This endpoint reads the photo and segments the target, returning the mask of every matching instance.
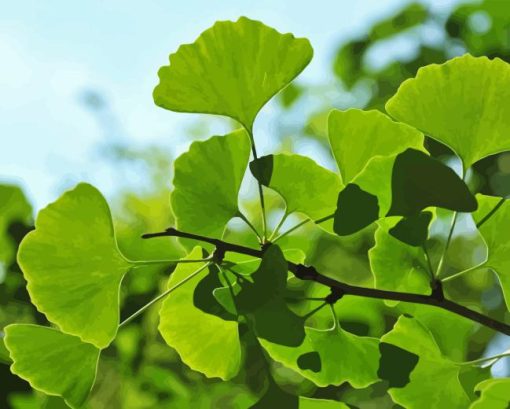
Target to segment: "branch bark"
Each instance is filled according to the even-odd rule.
[[[399,292],[356,286],[333,279],[320,273],[312,266],[308,266],[287,261],[289,270],[299,279],[313,281],[319,283],[328,287],[338,295],[351,295],[372,298],[398,301],[435,306],[464,317],[506,335],[510,335],[510,325],[492,318],[447,299],[443,296],[442,292],[434,291],[429,295]],[[217,239],[186,232],[180,231],[174,228],[169,228],[163,232],[145,234],[141,237],[145,239],[160,237],[177,237],[195,240],[211,244],[217,248],[220,252],[234,252],[260,258],[264,256],[264,249],[256,249]]]

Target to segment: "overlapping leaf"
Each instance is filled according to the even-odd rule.
[[[195,306],[193,300],[195,289],[206,273],[205,269],[168,296],[163,302],[160,312],[160,319],[159,330],[167,344],[176,350],[185,364],[209,377],[216,377],[226,380],[233,378],[238,372],[241,366],[241,347],[239,338],[238,323],[234,321],[227,321],[217,316],[205,312]],[[202,264],[186,263],[178,266],[172,274],[168,283],[169,288],[173,286],[190,275]],[[195,247],[186,258],[191,259],[199,259],[203,256],[201,247]]]
[[[416,319],[405,316],[401,316],[391,331],[381,338],[382,342],[398,347],[419,357],[417,363],[411,370],[408,383],[390,388],[389,392],[393,400],[400,405],[414,409],[441,409],[445,408],[462,409],[468,407],[471,401],[470,392],[466,391],[461,381],[464,371],[468,370],[482,373],[486,376],[486,371],[481,369],[464,367],[444,356],[431,333]]]
[[[10,353],[13,363],[11,367],[12,372],[29,382],[32,387],[49,395],[61,396],[72,409],[79,408],[84,404],[95,381],[96,369],[100,350],[91,344],[82,342],[78,337],[66,334],[54,329],[35,325],[21,324],[13,324],[5,328],[5,343]]]
[[[502,378],[498,379],[493,379],[485,380],[477,385],[475,389],[480,395],[480,398],[471,405],[468,409],[507,409],[510,404],[510,378]]]
[[[296,38],[290,34],[282,34],[260,22],[241,17],[237,22],[219,21],[201,34],[194,43],[181,46],[175,54],[170,55],[170,65],[162,67],[159,72],[160,82],[154,91],[154,100],[157,105],[173,111],[219,114],[234,118],[250,130],[256,115],[269,99],[294,79],[306,66],[312,58],[313,51],[308,40],[303,38]]]
[[[83,340],[102,348],[106,347],[116,335],[119,319],[119,288],[121,280],[132,264],[122,256],[117,247],[109,208],[104,198],[98,190],[89,184],[82,183],[64,194],[56,201],[40,211],[35,223],[36,229],[28,234],[21,243],[18,255],[18,261],[23,271],[32,302],[52,322],[58,325],[64,332],[78,336]]]
[[[510,127],[510,65],[498,58],[491,60],[486,57],[474,57],[469,54],[452,59],[441,65],[433,64],[419,69],[416,77],[403,82],[398,91],[386,104],[386,109],[390,115],[400,121],[411,125],[452,148],[462,160],[465,170],[480,159],[499,152],[510,150],[510,139],[507,132]]]
[[[304,156],[293,154],[276,154],[262,157],[250,163],[250,169],[259,182],[265,186],[269,187],[279,193],[287,204],[286,213],[300,212],[313,219],[317,219],[331,214],[335,210],[337,197],[342,187],[340,179],[336,174],[318,165],[311,159]]]
[[[508,309],[510,309],[510,259],[508,255],[510,254],[510,201],[506,200],[501,204],[499,198],[482,195],[477,195],[477,199],[479,204],[479,210],[472,215],[477,224],[494,209],[496,210],[489,219],[480,226],[479,230],[483,237],[488,247],[488,257],[485,263],[481,264],[480,267],[490,268],[496,273],[499,279],[506,303]],[[496,209],[497,204],[501,206]]]
[[[238,195],[241,183],[248,163],[250,151],[250,142],[246,132],[239,130],[223,136],[215,136],[203,142],[194,142],[190,147],[189,151],[180,156],[175,162],[174,189],[171,196],[172,208],[176,218],[176,223],[178,228],[185,231],[217,237],[221,237],[227,222],[238,214]]]

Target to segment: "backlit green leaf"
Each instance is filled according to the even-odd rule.
[[[510,404],[510,378],[502,378],[498,379],[491,379],[485,380],[477,385],[475,389],[480,394],[480,398],[469,407],[471,409],[507,409]]]
[[[55,395],[62,396],[71,408],[79,408],[84,404],[95,381],[97,363],[99,356],[99,350],[91,344],[82,342],[78,337],[66,334],[54,329],[35,325],[21,324],[13,324],[5,328],[6,335],[5,342],[13,362],[10,368],[12,372],[29,382],[32,387],[49,395]]]
[[[308,39],[296,38],[290,34],[282,34],[260,22],[241,17],[237,22],[219,21],[201,34],[194,43],[183,45],[174,54],[170,55],[170,65],[162,67],[159,72],[160,83],[154,90],[154,100],[157,105],[173,111],[219,114],[234,118],[250,130],[256,115],[269,99],[294,79],[309,63],[314,53]]]
[[[479,230],[487,245],[488,251],[488,259],[478,267],[491,268],[498,276],[506,303],[508,309],[510,309],[510,260],[509,256],[510,248],[510,201],[506,200],[504,202],[489,219],[480,226]],[[477,212],[473,213],[473,218],[477,224],[497,206],[501,199],[494,197],[482,195],[477,195],[477,199],[479,204],[479,208]]]
[[[132,265],[124,258],[117,248],[109,207],[101,193],[91,185],[83,183],[62,195],[58,200],[39,212],[35,223],[36,229],[28,234],[21,243],[18,255],[18,260],[27,281],[27,287],[32,301],[37,307],[52,322],[58,325],[64,332],[79,336],[82,340],[93,344],[100,348],[106,347],[116,335],[119,319],[119,288],[122,278]]]
[[[354,388],[362,388],[378,381],[377,370],[379,361],[378,340],[374,338],[360,337],[345,331],[337,325],[329,330],[321,330],[305,327],[306,337],[302,344],[297,347],[290,347],[276,344],[263,340],[261,344],[273,359],[294,370],[319,386],[338,385],[348,381]]]
[[[411,216],[430,206],[440,207],[461,212],[471,212],[477,210],[477,202],[462,179],[449,167],[420,151],[409,149],[397,156],[394,163],[391,183],[392,189],[392,205],[387,215]]]
[[[465,169],[484,157],[510,149],[510,139],[507,132],[510,127],[510,65],[498,58],[491,60],[485,57],[476,58],[470,55],[463,55],[440,65],[434,64],[419,69],[416,77],[403,82],[398,91],[386,104],[386,110],[396,119],[411,125],[452,148],[462,160]]]
[[[395,403],[411,409],[441,409],[445,408],[458,409],[464,409],[469,406],[470,400],[459,378],[462,367],[443,355],[431,333],[418,320],[404,316],[401,316],[391,331],[382,337],[381,341],[398,347],[418,356],[419,360],[409,376],[409,382],[401,387],[393,387],[389,389],[389,393]]]
[[[410,147],[420,149],[423,145],[423,134],[410,126],[395,122],[384,114],[376,110],[366,111],[355,109],[350,109],[346,111],[334,110],[329,114],[328,125],[329,141],[344,183],[350,183],[361,172],[372,158],[379,156],[390,156],[401,152]]]
[[[207,273],[207,269],[198,274],[172,293],[163,301],[160,313],[159,331],[168,345],[175,349],[184,363],[194,370],[201,372],[208,377],[216,377],[226,380],[233,378],[239,371],[241,364],[241,347],[239,338],[238,323],[234,321],[227,321],[215,315],[209,314],[196,307],[193,303],[194,290]],[[199,268],[202,263],[185,263],[179,265],[172,274],[168,283],[169,288],[180,282]],[[199,259],[203,256],[201,247],[195,247],[186,259]]]
[[[264,156],[250,163],[250,169],[259,182],[279,193],[287,204],[286,213],[300,212],[314,220],[332,214],[336,207],[336,201],[342,186],[340,179],[336,174],[316,164],[312,159],[296,154],[280,154]]]
[[[248,163],[250,152],[250,143],[246,132],[241,130],[222,136],[215,136],[205,141],[195,142],[191,144],[189,151],[181,155],[175,162],[174,189],[171,196],[172,208],[176,218],[177,227],[184,231],[216,237],[221,237],[225,227],[229,220],[238,214],[238,193]]]

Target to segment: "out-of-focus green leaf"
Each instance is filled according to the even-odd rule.
[[[313,219],[317,219],[332,214],[336,207],[336,201],[342,186],[340,179],[335,173],[316,164],[311,158],[294,154],[280,154],[276,155],[268,155],[250,163],[251,171],[258,181],[279,193],[287,204],[286,213],[300,212]]]
[[[198,141],[191,144],[189,151],[180,156],[175,162],[174,189],[171,195],[172,208],[176,218],[177,227],[184,231],[216,237],[221,237],[227,222],[238,214],[238,195],[241,183],[248,163],[250,152],[250,143],[246,132],[241,130],[222,136],[215,136],[205,141]]]
[[[424,5],[417,3],[412,3],[401,9],[394,15],[375,24],[370,31],[369,37],[373,41],[381,40],[402,32],[410,28],[424,23],[428,15],[427,9]]]
[[[372,158],[378,156],[390,156],[401,152],[408,148],[420,149],[423,145],[423,134],[410,126],[395,122],[384,114],[376,110],[366,111],[355,109],[350,109],[346,111],[334,110],[329,114],[328,123],[328,131],[330,144],[344,183],[350,183],[361,172]]]
[[[465,169],[484,157],[500,152],[510,150],[510,139],[507,132],[510,127],[510,65],[498,58],[491,60],[485,57],[476,58],[470,55],[465,55],[453,59],[441,65],[430,65],[420,69],[415,78],[405,81],[394,96],[386,103],[386,110],[396,119],[411,125],[452,148],[462,160]]]
[[[292,369],[319,386],[338,385],[348,381],[354,388],[362,388],[378,381],[377,371],[379,359],[378,340],[374,338],[360,337],[345,331],[336,323],[333,328],[326,330],[319,330],[306,327],[306,337],[303,343],[297,347],[290,347],[262,341],[262,345],[273,359]]]
[[[6,335],[5,342],[13,361],[11,371],[29,382],[32,387],[49,395],[55,395],[62,396],[68,405],[73,409],[81,407],[85,402],[94,383],[99,355],[99,350],[91,344],[82,342],[78,337],[66,334],[51,328],[25,324],[12,324],[5,328]]]
[[[352,234],[368,226],[379,218],[379,210],[377,197],[368,193],[361,189],[355,184],[350,183],[338,194],[337,208],[334,214],[334,222],[333,229],[337,235],[343,236]]]
[[[251,276],[253,283],[246,281],[240,281],[241,289],[236,298],[236,305],[240,313],[247,315],[253,324],[256,335],[260,338],[278,344],[293,346],[299,346],[305,337],[304,326],[304,318],[295,315],[286,304],[284,297],[288,273],[288,265],[280,248],[276,245],[271,245],[265,252],[260,266]]]
[[[396,157],[393,169],[391,185],[392,189],[392,204],[387,216],[399,215],[404,216],[411,216],[430,206],[440,207],[461,212],[474,212],[477,208],[477,202],[462,179],[450,168],[444,164],[420,151],[409,149]]]
[[[480,398],[473,403],[468,409],[507,409],[510,404],[510,378],[500,378],[498,379],[491,379],[485,380],[478,384],[475,389],[480,394]]]
[[[203,271],[191,279],[173,292],[164,300],[159,314],[160,318],[159,330],[167,344],[176,350],[184,363],[194,370],[201,372],[208,377],[216,377],[226,380],[233,378],[238,372],[241,366],[241,347],[237,322],[225,320],[215,315],[209,314],[196,307],[193,303],[194,291],[207,271]],[[180,263],[169,279],[168,289],[185,279],[200,267],[201,263]],[[195,247],[186,258],[192,260],[202,258],[202,251],[201,247]]]
[[[35,225],[36,229],[28,234],[21,243],[18,255],[18,261],[23,271],[32,302],[45,314],[48,320],[58,325],[64,332],[78,336],[84,341],[103,348],[110,344],[116,333],[119,321],[119,289],[122,278],[132,265],[118,250],[108,204],[98,190],[89,184],[81,183],[44,209],[38,214]]]
[[[470,400],[459,378],[462,366],[445,357],[439,348],[433,336],[417,319],[401,316],[391,331],[381,338],[381,342],[391,344],[419,356],[419,360],[410,374],[408,383],[404,386],[390,388],[389,392],[394,402],[405,407],[416,409],[441,409],[445,408],[464,409],[469,406]]]
[[[282,34],[260,22],[241,17],[237,22],[219,21],[201,34],[194,43],[181,46],[176,53],[170,55],[170,65],[162,67],[159,72],[160,84],[154,89],[154,100],[157,105],[170,110],[181,112],[192,112],[225,115],[237,120],[247,128],[251,129],[256,115],[269,99],[294,79],[309,63],[314,53],[308,39],[296,38],[290,34]]]
[[[478,267],[491,268],[498,276],[506,303],[508,309],[510,309],[510,261],[509,257],[510,247],[510,201],[506,200],[503,203],[490,218],[478,228],[483,237],[487,245],[488,251],[488,259]],[[501,199],[494,197],[482,195],[477,195],[477,199],[479,204],[479,209],[472,216],[477,224],[497,206]]]

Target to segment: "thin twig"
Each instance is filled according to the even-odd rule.
[[[372,298],[399,301],[434,306],[454,313],[507,335],[510,335],[510,325],[497,320],[449,300],[443,297],[439,297],[433,294],[429,295],[399,292],[351,285],[321,274],[312,266],[307,266],[287,261],[289,270],[298,278],[303,280],[316,282],[326,286],[331,289],[335,289],[342,294]],[[262,258],[264,254],[264,250],[251,248],[217,239],[190,233],[179,231],[174,228],[170,228],[165,231],[156,233],[146,234],[141,237],[145,238],[162,237],[178,237],[192,239],[212,244],[223,251],[228,252],[233,252],[252,256]]]
[[[494,215],[501,206],[505,203],[506,199],[504,197],[502,198],[501,198],[492,210],[479,221],[476,225],[476,226],[478,229]]]

